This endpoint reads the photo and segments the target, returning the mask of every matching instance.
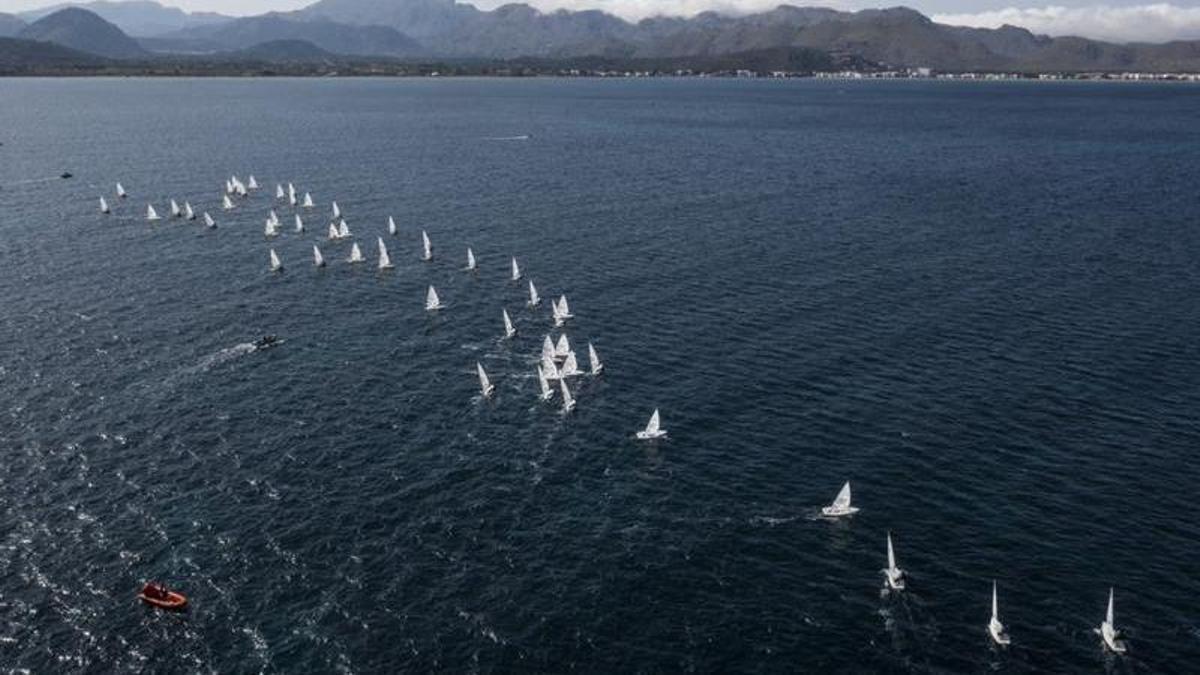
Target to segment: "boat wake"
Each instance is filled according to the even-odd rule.
[[[484,137],[483,140],[488,141],[527,141],[531,139],[531,135],[517,135],[513,136],[502,136]]]

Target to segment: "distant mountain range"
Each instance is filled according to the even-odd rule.
[[[508,4],[489,11],[452,0],[320,0],[302,10],[234,19],[215,14],[191,14],[144,0],[129,3],[99,1],[50,13],[30,12],[18,17],[0,14],[0,34],[51,42],[110,58],[139,59],[234,52],[255,53],[256,45],[275,44],[262,55],[285,54],[314,59],[344,56],[402,59],[577,61],[581,59],[607,63],[735,63],[751,54],[755,63],[770,61],[810,65],[851,63],[868,68],[926,67],[946,71],[1062,72],[1081,71],[1200,71],[1200,40],[1158,44],[1114,44],[1073,37],[1050,38],[1014,26],[986,29],[941,25],[909,8],[893,8],[851,12],[783,5],[765,12],[734,17],[708,11],[689,18],[657,17],[634,23],[600,11],[559,11],[544,13],[524,4]]]

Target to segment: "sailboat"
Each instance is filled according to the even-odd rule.
[[[231,210],[235,208],[234,204],[228,195],[223,195],[223,210]]]
[[[422,260],[427,261],[432,260],[432,248],[431,243],[426,231],[422,230],[422,235],[423,251]]]
[[[248,179],[247,187],[251,190],[255,190],[259,189],[259,185],[254,176],[250,175]]]
[[[603,370],[603,365],[596,351],[590,341],[588,344],[588,350],[591,375],[596,376],[600,375]]]
[[[575,402],[564,379],[560,379],[559,382],[563,400],[563,413],[569,413],[575,408]]]
[[[555,348],[555,354],[556,358],[564,358],[569,355],[572,351],[566,334],[561,334],[557,342]]]
[[[294,214],[295,232],[300,233],[304,232],[304,225],[301,217],[298,213]]]
[[[397,227],[393,217],[389,216],[388,221],[388,231],[390,235],[395,236],[397,233]]]
[[[273,272],[280,272],[283,270],[283,266],[275,250],[272,248],[270,251],[270,270]]]
[[[548,359],[552,364],[556,356],[556,350],[553,342],[549,335],[544,335],[541,354],[543,359]]]
[[[850,483],[847,481],[844,485],[831,505],[822,508],[821,512],[824,516],[831,517],[839,517],[851,515],[858,512],[858,508],[851,506],[851,490]]]
[[[303,199],[302,207],[309,209],[314,208],[314,203],[310,193],[306,192]]]
[[[282,185],[277,183],[275,194],[276,199],[285,199],[285,193],[284,189]]]
[[[268,220],[274,224],[278,225],[280,221],[276,212],[273,208],[269,212]]]
[[[1096,631],[1102,637],[1102,641],[1105,647],[1117,654],[1123,654],[1126,650],[1126,646],[1120,639],[1120,632],[1115,628],[1114,619],[1114,592],[1110,586],[1110,593],[1105,620]]]
[[[341,211],[336,201],[332,201],[332,219],[335,220],[339,219],[341,215]]]
[[[265,221],[264,234],[267,237],[273,237],[277,236],[278,232],[276,226],[276,222],[269,218]]]
[[[216,228],[217,226],[215,221],[208,212],[204,212],[203,217],[205,224],[209,228]]]
[[[544,377],[548,380],[555,380],[562,379],[558,368],[553,359],[545,356],[543,356],[541,362],[541,369],[544,374]]]
[[[364,260],[363,256],[357,242],[353,243],[348,262],[353,263],[358,263]]]
[[[636,433],[636,438],[642,440],[653,440],[667,436],[667,431],[660,428],[660,416],[657,407],[652,414],[645,429]]]
[[[537,369],[540,391],[540,396],[541,400],[549,400],[553,395],[553,391],[550,386],[542,367],[539,365]]]
[[[996,582],[993,580],[992,607],[991,617],[988,626],[988,630],[992,638],[997,645],[1005,646],[1010,644],[1011,640],[1005,629],[1004,625],[998,620],[998,607]]]
[[[533,307],[537,306],[540,302],[540,299],[537,290],[532,281],[528,282],[529,295],[528,306]]]
[[[381,237],[377,237],[377,243],[379,251],[379,255],[378,268],[381,270],[392,269],[393,267],[385,244]]]
[[[343,219],[339,222],[338,234],[339,238],[349,238],[351,234],[350,230],[345,220]]]
[[[160,217],[152,205],[148,205],[146,219],[149,221],[156,221],[160,219]]]
[[[321,252],[319,248],[314,244],[313,247],[313,258],[314,266],[319,267],[324,267],[326,263]]]
[[[195,220],[196,216],[194,211],[189,202],[185,201],[184,206],[184,217],[188,220]]]
[[[104,197],[102,195],[99,199],[99,206],[101,214],[110,214],[110,209]]]
[[[291,206],[297,206],[297,201],[296,191],[293,184],[289,182],[288,185],[288,201]]]
[[[888,567],[883,570],[886,580],[887,585],[893,590],[897,591],[904,590],[905,586],[905,575],[903,571],[897,567],[895,557],[891,534],[887,533],[887,559]]]
[[[467,265],[465,269],[469,271],[473,271],[477,269],[477,264],[476,259],[471,248],[469,246],[467,249]]]
[[[328,240],[337,240],[339,237],[339,233],[336,225],[332,223],[329,225],[328,236]]]
[[[551,304],[552,315],[555,327],[560,327],[564,325],[566,319],[561,312],[557,301],[552,299]]]
[[[441,309],[442,305],[434,287],[430,285],[427,292],[426,307],[426,311],[435,311]]]
[[[569,308],[565,294],[560,296],[559,300],[557,304],[558,312],[562,319],[569,319],[574,317]]]
[[[510,339],[516,335],[516,330],[508,314],[506,309],[502,308],[502,315],[504,324],[505,336],[506,339]]]
[[[124,199],[128,196],[120,181],[116,185],[116,194],[119,199]]]
[[[516,258],[514,256],[511,261],[511,277],[512,281],[519,281],[522,275]]]
[[[560,371],[561,377],[579,376],[581,372],[578,367],[576,356],[574,352],[569,352]]]
[[[496,388],[490,382],[489,378],[481,364],[477,361],[477,370],[480,382],[480,387],[483,398],[489,398]]]
[[[170,212],[173,217],[180,217],[182,214],[182,210],[174,199],[170,199]]]

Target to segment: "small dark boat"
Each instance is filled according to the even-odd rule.
[[[60,176],[60,178],[65,179],[69,179],[73,177],[73,176],[74,175],[69,172],[63,172]]]
[[[277,335],[270,334],[264,336],[253,343],[256,349],[265,349],[276,346],[282,342]]]
[[[184,595],[168,589],[160,584],[148,582],[137,596],[144,602],[158,608],[168,610],[182,610],[187,606],[188,600]]]

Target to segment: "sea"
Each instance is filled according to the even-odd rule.
[[[1167,83],[600,79],[92,79],[0,79],[0,670],[6,673],[618,673],[772,673],[1187,672],[1200,658],[1200,340],[1200,87]],[[585,372],[590,342],[605,371],[569,379],[577,408],[539,399],[536,367],[543,339],[566,333]],[[186,612],[160,612],[136,599],[147,580],[159,580],[190,598]],[[1097,635],[1111,588],[1127,654],[1106,653]],[[351,241],[326,238],[335,200],[367,262],[347,263]],[[908,583],[902,594],[882,590],[888,532]],[[1012,645],[995,648],[987,633],[993,581]],[[858,514],[830,521],[819,514],[849,480]],[[235,175],[263,186],[223,211],[225,181]],[[218,228],[168,216],[170,198],[212,215]],[[657,407],[669,436],[650,443],[633,438]],[[317,205],[296,210],[274,194],[290,182]],[[566,295],[574,317],[560,330],[551,321],[550,299]],[[279,237],[263,236],[271,208],[283,222]],[[421,230],[433,240],[434,260],[421,261]],[[396,268],[375,268],[381,238]],[[481,398],[477,362],[497,388]],[[445,307],[424,310],[431,284]],[[519,333],[503,339],[502,308]],[[526,307],[528,280],[544,300]],[[479,269],[463,270],[471,246]],[[312,266],[314,244],[329,264]],[[525,278],[509,278],[514,255]],[[273,248],[285,270],[268,269]],[[165,218],[146,222],[148,203]]]

